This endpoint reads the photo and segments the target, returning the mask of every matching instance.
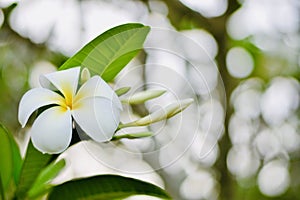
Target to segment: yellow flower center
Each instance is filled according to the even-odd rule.
[[[64,86],[66,87],[62,88],[63,91],[64,101],[61,106],[65,108],[67,111],[68,109],[71,110],[73,109],[73,93],[71,87],[68,87]]]
[[[68,107],[71,111],[72,109],[72,98],[66,98],[65,101],[66,107],[68,110]]]

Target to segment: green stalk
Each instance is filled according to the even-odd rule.
[[[154,134],[151,132],[142,132],[138,133],[132,133],[128,134],[118,135],[113,136],[112,141],[123,139],[125,138],[126,139],[135,139],[147,137],[151,136]]]

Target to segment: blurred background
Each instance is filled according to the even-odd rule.
[[[29,140],[25,130],[21,129],[17,119],[18,103],[21,97],[28,89],[39,86],[38,79],[40,74],[55,71],[64,61],[96,36],[108,29],[124,23],[139,22],[152,27],[144,49],[117,77],[113,87],[132,86],[132,93],[147,88],[165,88],[170,93],[148,103],[144,106],[149,112],[173,100],[191,97],[197,102],[177,117],[148,127],[155,132],[155,136],[149,138],[101,145],[86,141],[72,147],[63,154],[69,162],[69,166],[56,181],[61,182],[74,177],[88,176],[103,173],[117,173],[146,180],[165,188],[176,199],[254,199],[298,199],[300,195],[300,127],[299,114],[300,34],[300,0],[121,0],[0,0],[0,122],[9,128],[15,135],[24,151],[24,143]],[[129,121],[136,117],[131,107],[124,106],[123,121]]]

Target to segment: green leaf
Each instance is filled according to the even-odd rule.
[[[170,199],[169,195],[162,189],[152,184],[135,179],[114,175],[101,175],[88,178],[75,180],[67,182],[61,185],[55,187],[49,195],[49,200],[59,200],[70,199],[74,200],[81,199],[90,199],[105,200],[122,199],[132,195],[148,195],[162,198],[166,199]]]
[[[13,172],[13,176],[15,184],[17,184],[19,181],[21,171],[23,162],[20,151],[19,147],[16,142],[12,134],[9,134],[11,147],[13,163],[13,169],[12,167]]]
[[[42,169],[45,168],[52,158],[52,155],[47,154],[43,154],[34,148],[34,147],[31,141],[30,141],[28,145],[26,154],[24,162],[22,168],[20,176],[19,184],[17,185],[17,189],[16,193],[18,197],[18,198],[23,199],[26,197],[29,190],[30,189],[37,178]]]
[[[9,184],[11,180],[13,172],[12,168],[13,166],[12,150],[11,149],[9,134],[7,130],[1,124],[0,129],[0,171],[0,175],[3,189],[5,190]]]
[[[5,193],[2,182],[1,173],[0,175],[0,200],[5,200]]]
[[[31,198],[35,198],[44,194],[51,188],[52,188],[52,184],[51,186],[50,181],[54,179],[64,167],[65,165],[65,160],[63,159],[57,162],[53,162],[46,167],[39,175],[35,182],[28,193],[28,197]]]
[[[88,68],[93,74],[97,74],[101,76],[105,81],[111,81],[130,61],[139,51],[143,46],[146,37],[150,30],[150,27],[135,23],[131,23],[129,24],[124,24],[113,28],[105,32],[97,37],[85,46],[80,50],[73,56],[66,61],[60,68],[60,70],[67,69],[73,67],[79,66]]]
[[[0,171],[1,183],[2,185],[4,190],[6,189],[11,181],[12,178],[14,178],[14,182],[17,183],[20,172],[20,171],[22,164],[22,159],[20,153],[19,148],[13,136],[4,126],[0,124]]]

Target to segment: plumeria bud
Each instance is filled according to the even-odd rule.
[[[194,100],[190,98],[179,101],[175,102],[174,102],[163,108],[161,108],[154,112],[142,118],[135,121],[124,124],[119,125],[119,129],[128,127],[139,126],[146,126],[159,121],[170,118],[187,108],[188,106],[192,104]]]
[[[148,91],[144,91],[133,94],[133,95],[126,99],[122,100],[122,103],[134,104],[138,104],[143,103],[149,100],[156,98],[160,96],[166,92],[165,90],[146,90]]]
[[[91,78],[91,76],[90,72],[88,68],[84,68],[81,72],[81,76],[80,79],[82,85],[84,83]]]
[[[192,104],[194,100],[190,98],[189,99],[181,100],[183,101],[174,102],[165,107],[158,110],[136,121],[135,120],[136,125],[141,126],[149,125],[156,122],[161,121],[161,120],[170,118],[178,113],[183,111],[185,109],[190,105]]]
[[[167,118],[170,118],[177,114],[181,112],[194,102],[194,99],[190,98],[177,102],[174,102],[174,103],[170,105],[170,107]],[[173,106],[174,108],[174,109],[172,108]],[[168,107],[167,105],[167,107],[166,110]]]
[[[123,87],[118,89],[114,92],[119,96],[121,96],[127,93],[131,88],[132,87]]]

